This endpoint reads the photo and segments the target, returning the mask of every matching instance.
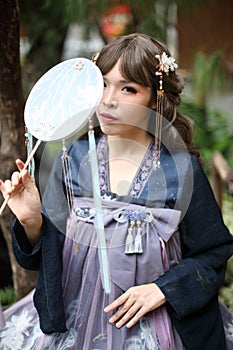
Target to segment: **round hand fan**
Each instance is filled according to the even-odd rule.
[[[103,93],[103,80],[102,75],[98,67],[90,60],[83,58],[75,58],[63,62],[55,66],[42,76],[34,86],[30,93],[26,103],[24,116],[26,127],[35,138],[42,141],[56,141],[63,140],[74,134],[84,125],[94,112],[99,103]]]
[[[24,116],[26,128],[38,140],[25,163],[24,169],[26,169],[39,146],[42,141],[54,141],[65,140],[78,131],[85,124],[95,111],[101,99],[103,92],[103,80],[102,75],[98,67],[90,60],[83,58],[74,58],[60,63],[53,67],[40,78],[34,86],[31,91],[26,102]],[[0,215],[1,215],[9,199],[8,195],[0,209]]]

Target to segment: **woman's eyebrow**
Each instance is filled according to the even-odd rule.
[[[122,84],[134,83],[136,83],[132,81],[127,79],[120,79],[118,82]],[[107,82],[110,80],[104,76],[103,75],[103,79]]]
[[[124,84],[127,83],[135,83],[133,81],[126,79],[121,80],[119,81]]]

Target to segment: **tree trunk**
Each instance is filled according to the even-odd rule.
[[[24,121],[23,116],[24,102],[21,81],[21,74],[19,54],[19,20],[17,8],[18,8],[16,0],[0,0],[0,128],[1,132],[0,139],[0,153],[1,157],[0,164],[0,178],[3,179],[9,178],[12,172],[15,168],[15,159],[18,158],[24,159],[26,155],[24,141]],[[11,234],[10,229],[13,216],[9,209],[6,208],[0,219],[1,229],[7,244],[12,268],[14,288],[17,300],[32,289],[35,284],[36,274],[23,269],[17,264],[13,255],[11,243]]]

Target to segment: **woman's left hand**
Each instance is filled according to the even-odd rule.
[[[130,288],[123,294],[112,303],[105,307],[104,311],[107,312],[113,311],[114,309],[118,309],[117,311],[109,320],[110,323],[116,323],[116,327],[119,328],[126,324],[127,329],[133,326],[147,313],[159,307],[165,303],[166,299],[163,293],[155,283],[150,283],[152,284],[148,284],[132,287]]]

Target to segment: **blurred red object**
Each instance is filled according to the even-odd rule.
[[[119,5],[117,6],[111,7],[106,13],[103,18],[101,22],[101,27],[105,36],[108,38],[111,38],[126,34],[128,28],[132,22],[132,10],[129,6],[125,5]]]

